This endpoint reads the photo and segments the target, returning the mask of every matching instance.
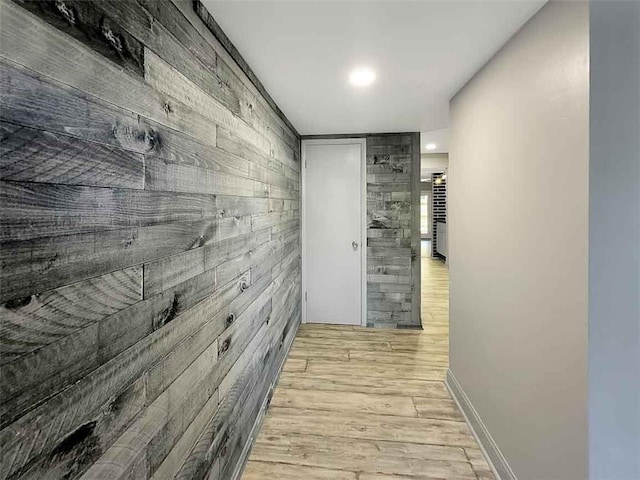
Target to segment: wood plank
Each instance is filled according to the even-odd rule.
[[[146,125],[140,122],[135,114],[117,107],[108,107],[91,102],[63,87],[46,83],[23,70],[19,69],[15,63],[0,61],[0,87],[3,92],[0,102],[2,109],[2,119],[14,123],[61,133],[84,139],[122,148],[140,153],[146,153],[153,150],[156,141],[152,130]],[[9,4],[3,4],[3,18],[5,18],[4,9]]]
[[[100,406],[89,415],[90,420],[65,437],[49,454],[40,457],[33,463],[29,465],[26,470],[19,478],[26,480],[51,480],[63,478],[78,478],[103,452],[107,450],[124,431],[146,408],[145,397],[145,377],[143,376],[122,391],[117,393],[104,404]]]
[[[171,163],[187,165],[251,178],[250,163],[241,157],[234,155],[206,142],[202,142],[188,135],[164,126],[156,122],[147,121],[160,140],[153,150],[147,154],[147,158],[163,159]]]
[[[422,418],[426,418],[450,420],[465,422],[464,417],[453,400],[449,399],[438,399],[419,397],[414,397],[413,400],[419,415]]]
[[[19,417],[40,404],[48,398],[99,365],[97,348],[98,338],[98,324],[94,322],[81,330],[82,335],[68,335],[32,353],[1,366],[0,370],[3,380],[1,388],[3,401],[0,407],[0,427],[4,428]]]
[[[446,445],[464,447],[474,447],[476,443],[466,423],[443,420],[417,418],[347,412],[325,411],[305,409],[283,408],[272,405],[264,423],[262,431],[265,435],[294,433],[304,435],[324,435],[351,438],[378,440],[397,441],[411,443],[435,445]]]
[[[269,141],[250,126],[236,116],[221,103],[202,89],[202,85],[193,83],[193,76],[187,77],[164,61],[151,50],[145,48],[145,79],[156,90],[169,96],[197,111],[217,124],[232,130],[241,138],[250,143],[265,153],[270,154],[270,148]]]
[[[220,212],[214,195],[163,192],[80,186],[9,182],[2,181],[0,185],[0,204],[2,208],[0,219],[0,241],[14,240],[24,240],[41,237],[68,235],[119,229],[130,227],[142,227],[175,222],[186,222],[219,218]]]
[[[274,212],[255,214],[252,217],[252,226],[253,230],[260,230],[264,228],[273,227],[279,224],[282,224],[294,220],[299,220],[300,216],[298,211],[282,211],[280,212]]]
[[[448,354],[444,353],[435,353],[397,352],[395,351],[387,354],[381,355],[375,352],[370,352],[354,350],[348,353],[351,360],[366,361],[375,363],[394,364],[405,364],[415,366],[440,366],[444,367],[448,366],[449,362]]]
[[[90,2],[75,0],[67,0],[63,3],[57,3],[44,1],[12,0],[54,27],[64,32],[123,68],[134,75],[143,76],[144,68],[143,47],[141,43],[122,29],[110,18],[95,10]]]
[[[223,282],[230,278],[234,278],[240,272],[249,269],[251,270],[253,278],[259,278],[276,263],[280,259],[276,252],[277,240],[273,240],[267,243],[264,243],[249,251],[216,266],[216,278]]]
[[[147,227],[86,233],[61,237],[50,237],[2,243],[0,250],[2,289],[0,301],[36,293],[115,270],[150,261],[214,243],[222,237],[227,238],[250,230],[250,220],[244,230],[242,220],[232,219],[209,220],[164,224]]]
[[[309,390],[321,390],[335,392],[357,392],[367,394],[375,394],[382,395],[387,394],[399,396],[425,397],[439,399],[450,399],[449,394],[443,382],[408,379],[345,376],[337,373],[331,374],[321,374],[299,373],[285,370],[285,374],[280,377],[278,385],[285,388]]]
[[[392,339],[396,341],[414,341],[420,338],[426,330],[375,329],[358,326],[332,326],[335,328],[328,328],[323,324],[312,324],[308,323],[301,326],[300,337],[305,337],[354,339],[387,341]]]
[[[54,290],[8,302],[0,306],[0,349],[2,353],[0,366],[47,345],[76,330],[132,305],[142,299],[142,270],[139,266],[96,277]],[[5,380],[10,379],[2,374]],[[3,392],[3,400],[7,398]]]
[[[238,296],[243,292],[242,285],[250,282],[250,271],[242,272],[233,280],[224,284],[217,284],[213,279],[212,271],[210,270],[162,293],[148,299],[120,313],[107,318],[100,324],[99,349],[99,361],[104,362],[109,360],[155,331],[174,321],[192,323],[187,335],[192,336],[207,324],[210,329],[217,330],[226,318],[221,312]]]
[[[252,451],[253,459],[257,460],[328,468],[358,472],[379,473],[395,475],[421,475],[434,478],[470,478],[475,479],[475,475],[462,448],[387,441],[291,434],[275,434],[273,435],[260,435]]]
[[[158,159],[148,159],[145,171],[146,188],[150,190],[156,190],[176,192],[217,194],[256,197],[269,197],[269,185],[250,179],[238,177],[221,172],[186,165],[174,164]]]
[[[195,110],[155,90],[140,79],[131,76],[72,38],[39,20],[18,6],[5,2],[3,7],[1,38],[3,46],[2,55],[10,65],[20,65],[33,72],[46,77],[47,81],[63,88],[73,87],[71,94],[80,94],[86,100],[99,103],[98,98],[105,107],[114,108],[121,106],[158,123],[178,130],[206,144],[215,145],[215,126]],[[103,9],[105,2],[84,2],[77,0],[76,3],[98,15],[104,16],[117,13],[132,6],[135,2],[115,2],[109,13]],[[121,142],[137,144],[145,135],[129,132],[139,120],[134,116],[132,124],[124,123],[116,133],[127,140]],[[147,132],[147,142],[156,145],[160,142],[155,132]],[[76,75],[77,70],[92,71],[92,75]],[[90,134],[91,130],[73,130],[77,136],[79,132]],[[104,28],[116,28],[112,22]],[[39,96],[45,95],[46,100],[46,92],[38,91]],[[47,45],[46,51],[38,45]]]
[[[198,389],[203,389],[213,395],[216,388],[203,382],[217,361],[218,345],[215,341],[211,346],[200,355],[194,362],[189,365],[182,375],[154,401],[147,407],[143,415],[126,430],[120,438],[96,461],[84,475],[83,478],[115,480],[125,478],[129,472],[147,453],[150,445],[158,436],[163,435],[163,439],[171,444],[172,437],[181,434],[180,424],[174,427],[176,431],[169,433],[166,428],[176,417],[180,417],[191,395],[197,394]]]
[[[212,49],[203,50],[199,55],[194,54],[194,50],[199,50],[195,43],[190,43],[197,40],[198,34],[189,35],[189,40],[183,39],[192,49],[187,48],[176,37],[184,37],[185,30],[178,28],[179,19],[175,18],[171,26],[175,31],[171,31],[164,27],[162,22],[158,22],[150,12],[142,6],[142,2],[120,2],[116,0],[104,0],[99,3],[99,9],[111,15],[120,25],[144,44],[147,52],[152,51],[159,55],[162,59],[182,74],[188,77],[197,85],[210,95],[217,99],[225,108],[236,115],[240,114],[239,99],[231,89],[216,75],[217,57]],[[146,6],[150,6],[154,13],[166,20],[160,6],[147,2]],[[145,68],[147,65],[147,58],[145,53]]]
[[[407,417],[417,417],[417,413],[412,401],[409,397],[388,395],[366,394],[354,392],[344,392],[339,395],[322,390],[304,390],[284,388],[278,388],[271,402],[273,406],[292,408],[310,408],[316,410],[324,410],[342,412],[354,412],[371,413],[381,415],[391,415]]]
[[[391,348],[389,342],[385,341],[369,341],[365,339],[360,340],[354,340],[349,343],[349,351],[357,350],[381,352],[390,352]],[[294,344],[297,347],[321,347],[325,345],[332,345],[339,348],[344,347],[344,342],[334,339],[297,337]]]
[[[445,340],[434,340],[436,341],[421,342],[413,345],[407,344],[396,343],[392,341],[390,343],[393,351],[397,352],[414,353],[418,354],[423,353],[435,353],[446,354],[448,351],[448,343],[445,343]]]
[[[349,361],[349,350],[345,348],[338,348],[330,346],[325,347],[294,347],[289,354],[289,358],[295,358],[306,359],[317,358],[338,361]]]
[[[194,249],[175,255],[167,257],[145,264],[144,269],[144,297],[148,298],[212,269],[225,262],[237,257],[247,250],[251,250],[269,241],[270,236],[268,231],[255,232],[224,239],[213,244]],[[219,284],[223,284],[223,279],[218,279]]]
[[[269,153],[247,142],[237,132],[223,125],[218,125],[217,129],[216,138],[218,148],[246,159],[255,165],[276,172],[285,172],[284,165],[278,161],[269,157]]]
[[[40,182],[73,185],[82,185],[144,189],[144,156],[123,149],[82,140],[55,132],[39,130],[0,121],[0,179],[27,182]]]
[[[298,480],[302,479],[309,480],[357,480],[362,477],[357,476],[355,472],[351,472],[326,468],[312,467],[283,463],[265,462],[251,459],[247,464],[242,477],[243,480],[262,480],[266,478],[276,478],[280,480]]]
[[[265,276],[228,303],[220,301],[216,304],[209,303],[198,308],[210,311],[211,319],[200,328],[186,338],[171,352],[150,369],[148,375],[148,398],[152,400],[159,396],[178,375],[187,366],[206,348],[210,345],[213,339],[217,339],[226,329],[230,327],[229,316],[233,314],[234,322],[245,322],[247,317],[256,317],[264,304],[257,302],[258,297],[264,298],[264,292],[272,282],[270,276]],[[213,311],[213,306],[218,307]],[[220,394],[225,394],[224,389]]]
[[[388,365],[374,364],[352,360],[346,363],[342,362],[333,362],[324,360],[312,359],[308,363],[307,371],[314,374],[329,374],[340,373],[346,376],[362,377],[414,379],[436,381],[444,381],[447,369],[445,367],[423,366],[399,365]]]
[[[478,479],[479,480],[494,480],[495,478],[493,472],[486,459],[480,448],[465,448],[465,453],[467,456]]]
[[[307,359],[301,359],[289,357],[286,362],[283,368],[283,372],[291,373],[296,372],[300,373],[306,370],[307,363]]]
[[[161,480],[174,477],[179,471],[180,467],[186,459],[192,447],[201,435],[207,423],[214,415],[219,404],[219,395],[212,395],[198,414],[189,425],[159,466],[152,473],[151,480]]]

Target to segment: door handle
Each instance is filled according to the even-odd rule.
[[[357,250],[359,244],[357,243],[359,242],[353,241],[352,244],[353,249],[356,250]]]

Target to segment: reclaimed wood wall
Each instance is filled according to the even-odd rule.
[[[367,180],[367,297],[367,322],[369,326],[393,328],[421,328],[420,311],[420,158],[419,133],[403,133],[399,134],[371,135],[366,136]]]
[[[214,23],[202,6],[189,0],[0,0],[1,153],[0,170],[1,245],[0,334],[0,479],[166,479],[231,478],[300,320],[299,136],[211,32]]]

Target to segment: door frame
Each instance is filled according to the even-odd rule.
[[[339,145],[358,144],[361,148],[361,179],[360,183],[361,221],[360,249],[361,265],[361,326],[366,327],[367,323],[367,227],[366,192],[367,183],[366,178],[366,138],[338,138],[336,139],[302,139],[301,144],[301,245],[302,267],[301,275],[302,279],[301,301],[302,309],[302,324],[307,323],[307,309],[306,294],[307,290],[306,271],[307,266],[306,227],[306,145]]]

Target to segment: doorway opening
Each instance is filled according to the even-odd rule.
[[[449,160],[446,143],[446,136],[442,131],[436,133],[430,132],[423,133],[421,140],[422,147],[435,147],[421,153],[421,202],[420,206],[421,220],[421,310],[423,330],[433,338],[440,340],[443,345],[448,345],[449,323],[449,289],[447,219],[447,176]],[[446,352],[448,358],[448,346]]]

